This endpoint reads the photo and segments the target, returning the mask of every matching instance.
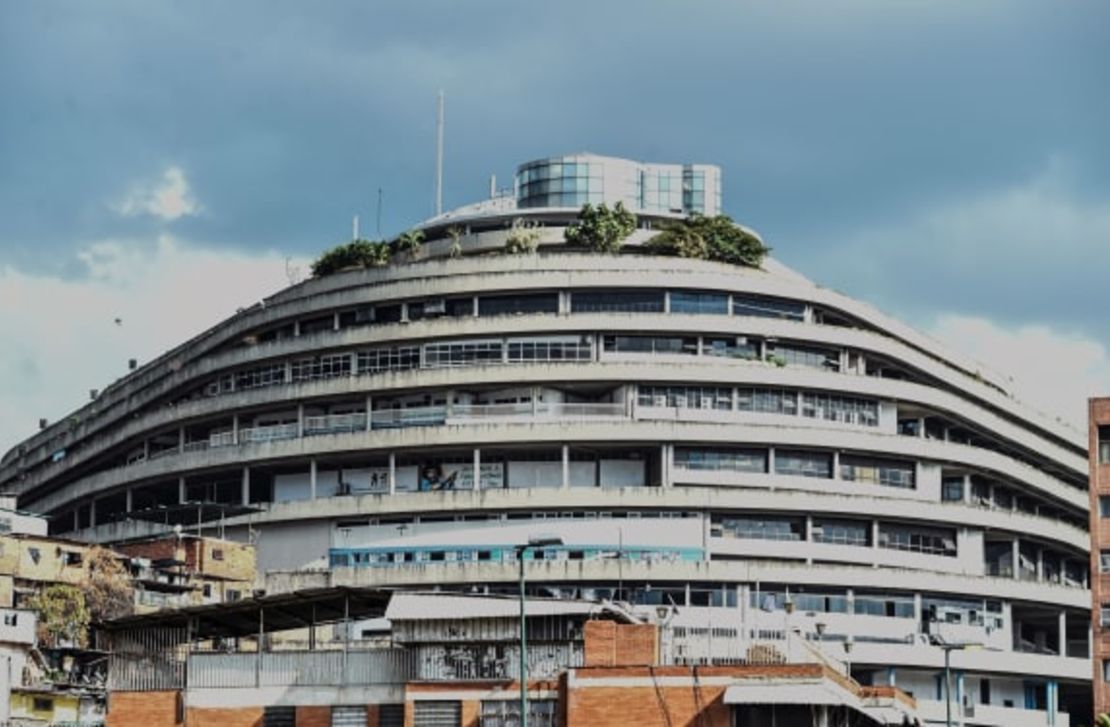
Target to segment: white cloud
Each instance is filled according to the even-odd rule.
[[[127,372],[128,358],[149,361],[170,348],[288,284],[285,258],[274,252],[261,254],[218,251],[195,248],[164,234],[157,241],[107,240],[88,245],[78,256],[90,274],[75,280],[26,273],[10,267],[0,267],[0,340],[4,341],[4,355],[0,357],[0,452],[36,431],[38,417],[55,420],[88,401],[88,389],[101,389]],[[293,263],[306,270],[305,260]]]
[[[154,216],[166,221],[173,221],[184,216],[197,215],[201,209],[193,194],[184,172],[180,167],[170,166],[164,172],[160,180],[154,183],[136,184],[115,208],[119,214],[129,217],[144,215]]]
[[[1012,377],[1014,396],[1033,408],[1064,421],[1080,431],[1086,431],[1087,399],[1093,396],[1110,395],[1110,355],[1103,344],[1082,334],[1056,330],[1042,325],[1003,326],[985,318],[960,315],[942,315],[929,332],[952,348]]]

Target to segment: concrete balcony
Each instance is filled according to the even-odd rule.
[[[954,724],[964,724],[969,723],[986,727],[1070,727],[1070,717],[1067,713],[1057,712],[1052,720],[1048,711],[980,704],[962,706],[956,702],[953,695],[952,716]],[[942,700],[925,700],[917,698],[918,714],[929,723],[943,725],[946,719],[946,702]]]

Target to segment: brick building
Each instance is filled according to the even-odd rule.
[[[205,726],[240,727],[354,725],[361,727],[495,727],[519,723],[518,629],[513,599],[434,594],[391,594],[382,590],[330,589],[299,592],[135,617],[109,625],[110,665],[109,727],[140,724],[149,727]],[[686,636],[670,625],[676,614],[659,611],[655,623],[609,603],[532,601],[527,608],[529,724],[535,727],[571,725],[710,726],[785,724],[802,727],[832,724],[865,727],[918,724],[917,701],[896,687],[859,685],[844,665],[794,632],[766,640],[746,639],[729,663],[684,663],[674,643]],[[392,628],[392,647],[366,646],[359,629],[350,627],[386,615]],[[272,635],[308,624],[309,634],[331,630],[332,641],[311,639],[308,648],[292,648]],[[198,642],[234,636],[243,651],[205,651]]]
[[[1093,398],[1089,401],[1090,481],[1091,583],[1092,603],[1094,705],[1096,714],[1110,712],[1110,398]]]

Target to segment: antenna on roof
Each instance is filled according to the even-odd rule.
[[[377,197],[376,231],[376,236],[379,240],[381,237],[381,230],[382,208],[383,192],[381,187],[379,187]]]
[[[442,215],[442,199],[444,140],[444,93],[441,89],[438,94],[437,103],[437,119],[436,128],[437,132],[436,149],[435,207],[435,216]]]

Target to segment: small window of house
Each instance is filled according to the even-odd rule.
[[[53,712],[53,699],[35,697],[33,700],[33,710],[37,712]]]
[[[31,560],[34,564],[38,564],[41,559],[41,552],[39,548],[35,547],[29,547],[28,550],[28,554]]]
[[[213,549],[211,552],[212,559],[216,561],[224,561],[224,554],[222,549]]]

